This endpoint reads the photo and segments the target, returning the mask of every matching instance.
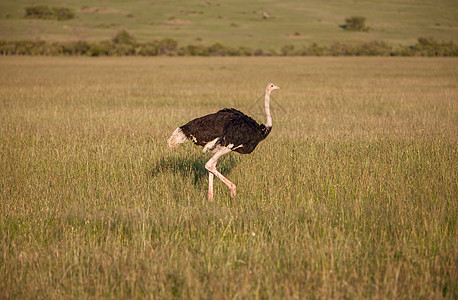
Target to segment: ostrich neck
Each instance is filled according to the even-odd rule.
[[[267,120],[265,126],[268,127],[272,127],[272,119],[270,111],[270,94],[271,93],[267,92],[265,94],[265,105],[264,103],[266,115]]]

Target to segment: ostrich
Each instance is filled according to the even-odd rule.
[[[272,83],[266,85],[265,94],[265,101],[264,105],[267,119],[266,124],[259,124],[250,117],[239,111],[233,108],[226,108],[214,113],[193,120],[175,130],[167,141],[170,149],[176,148],[180,144],[191,138],[196,145],[204,147],[202,152],[212,151],[213,155],[205,165],[209,173],[209,181],[208,200],[213,201],[213,180],[215,175],[229,187],[232,198],[236,198],[236,185],[220,173],[216,168],[217,161],[222,156],[232,151],[244,154],[249,154],[255,149],[259,142],[265,139],[271,131],[272,125],[272,120],[270,112],[270,96],[272,91],[280,88]]]

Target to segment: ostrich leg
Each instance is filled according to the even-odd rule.
[[[208,199],[209,201],[213,201],[213,184],[214,174],[210,172],[209,173],[209,182]]]
[[[210,160],[205,164],[205,168],[212,174],[210,176],[209,174],[209,187],[208,200],[211,201],[213,200],[213,177],[212,175],[216,176],[228,186],[231,192],[231,197],[235,198],[236,196],[236,185],[230,181],[230,180],[225,177],[218,171],[217,172],[216,166],[218,159],[222,156],[232,151],[231,149],[224,147],[215,151],[214,154]]]

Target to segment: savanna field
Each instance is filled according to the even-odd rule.
[[[173,57],[134,58],[2,57],[0,67],[0,298],[60,298],[245,299],[454,299],[458,298],[457,197],[458,60],[454,58],[287,58],[195,58]],[[272,94],[273,131],[251,155],[229,154],[220,159],[218,169],[237,185],[237,200],[232,199],[225,184],[215,179],[215,202],[207,202],[208,175],[203,165],[212,156],[189,142],[170,152],[165,142],[176,127],[192,119],[225,107],[234,107],[265,123],[262,94],[267,83],[273,82],[282,88]]]

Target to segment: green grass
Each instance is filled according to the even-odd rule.
[[[392,58],[92,58],[5,57],[0,59],[0,298],[251,298],[456,299],[457,295],[457,134],[458,59]],[[235,107],[264,122],[259,97],[270,80],[282,88],[273,95],[273,133],[250,155],[230,154],[220,160],[219,169],[238,185],[238,200],[231,199],[226,185],[215,180],[215,202],[207,203],[207,174],[203,166],[210,156],[188,142],[173,152],[168,150],[165,142],[175,128],[193,118],[226,107]]]
[[[232,47],[246,46],[245,47],[277,50],[286,45],[292,44],[299,48],[316,42],[321,45],[329,45],[336,41],[347,44],[356,44],[375,40],[382,41],[394,46],[402,45],[406,46],[415,44],[419,37],[432,37],[439,41],[458,41],[457,0],[418,0],[414,1],[404,0],[371,1],[335,0],[330,1],[310,0],[305,2],[300,0],[276,1],[272,0],[258,1],[113,1],[42,1],[38,3],[50,6],[63,6],[73,9],[76,15],[75,19],[63,22],[47,20],[24,19],[25,7],[36,4],[36,0],[5,0],[0,3],[0,39],[10,40],[39,39],[49,41],[87,40],[90,41],[111,39],[119,29],[126,29],[137,37],[140,42],[170,38],[176,39],[181,46],[192,44],[209,46],[217,41]],[[363,16],[367,18],[366,25],[372,28],[369,32],[348,32],[338,26],[345,24],[345,18],[352,16]],[[262,18],[264,12],[270,13],[271,18],[266,20]]]

